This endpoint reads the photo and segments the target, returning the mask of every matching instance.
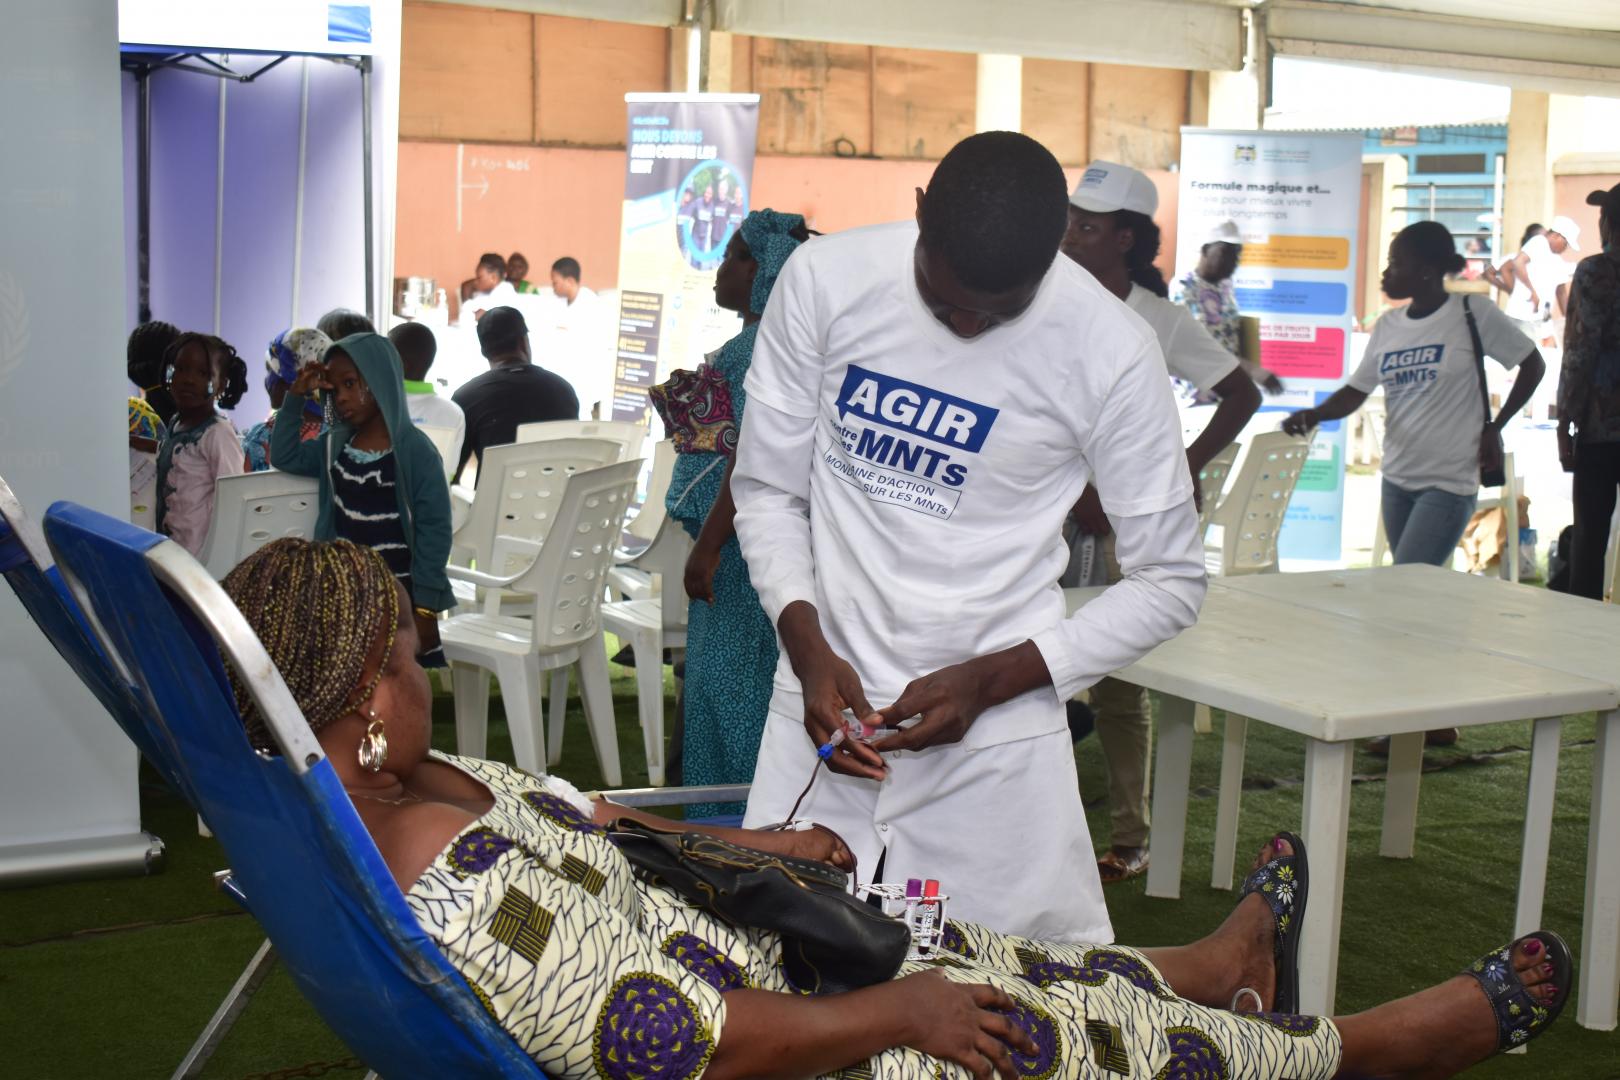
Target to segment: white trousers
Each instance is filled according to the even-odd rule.
[[[883,881],[900,884],[911,878],[936,878],[949,899],[948,915],[1004,933],[1057,942],[1107,944],[1114,940],[1079,793],[1072,747],[1067,730],[974,749],[956,744],[884,755],[890,774],[881,782],[846,776],[820,766],[803,722],[802,695],[777,686],[764,732],[744,825],[756,827],[784,820],[814,771],[817,778],[795,815],[838,831],[858,859],[858,879],[868,883],[883,858]]]

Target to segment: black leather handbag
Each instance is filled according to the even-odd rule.
[[[752,850],[701,833],[667,832],[636,822],[620,820],[608,830],[611,839],[640,875],[673,891],[690,903],[733,925],[777,932],[782,939],[784,972],[795,987],[811,994],[843,992],[889,980],[898,971],[911,943],[906,925],[848,893],[848,875],[828,864]]]

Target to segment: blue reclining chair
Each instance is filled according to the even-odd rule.
[[[214,579],[179,544],[70,503],[58,503],[46,514],[45,533],[67,586],[87,607],[108,651],[120,658],[150,709],[141,711],[150,744],[173,748],[181,782],[231,858],[234,876],[302,994],[354,1053],[388,1080],[494,1077],[540,1077],[544,1075],[484,1008],[418,924],[262,645]],[[281,755],[257,754],[247,742],[219,657],[221,649],[245,679]]]

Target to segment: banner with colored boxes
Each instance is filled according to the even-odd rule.
[[[1344,381],[1347,371],[1360,193],[1361,136],[1183,128],[1176,259],[1179,289],[1219,289],[1232,299],[1241,315],[1259,320],[1259,363],[1284,381],[1285,393],[1268,398],[1261,415],[1276,423],[1289,412],[1325,398]],[[1322,424],[1289,506],[1278,548],[1283,560],[1337,561],[1341,554],[1345,425]],[[1204,246],[1236,236],[1241,242],[1238,264],[1228,281],[1211,283],[1196,276]]]

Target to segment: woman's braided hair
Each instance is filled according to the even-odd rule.
[[[246,558],[224,578],[223,587],[259,638],[312,729],[316,733],[366,703],[375,691],[392,648],[399,613],[397,584],[382,558],[372,549],[343,540],[323,542],[286,538],[272,542]],[[259,711],[233,667],[230,678],[249,739],[257,749],[275,749]],[[360,684],[379,639],[384,639],[382,662],[368,684]]]

